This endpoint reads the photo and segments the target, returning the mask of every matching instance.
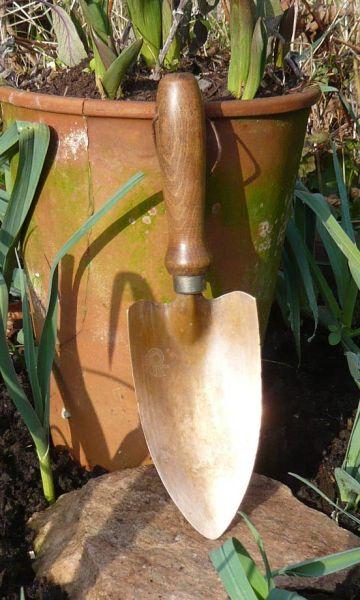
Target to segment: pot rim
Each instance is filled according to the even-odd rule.
[[[88,99],[58,96],[18,90],[13,87],[0,85],[0,102],[4,102],[15,106],[43,112],[87,116],[92,117],[154,119],[156,103],[152,101],[133,101],[125,100],[121,101]],[[321,94],[320,88],[316,85],[312,85],[299,92],[294,92],[287,95],[246,100],[213,101],[204,103],[207,117],[215,119],[217,118],[250,117],[267,116],[291,112],[311,107],[317,101]]]

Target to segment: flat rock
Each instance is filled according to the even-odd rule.
[[[38,577],[45,577],[63,586],[73,600],[97,600],[104,598],[111,600],[156,599],[167,600],[221,600],[227,597],[220,581],[209,560],[208,553],[231,536],[237,537],[261,566],[261,561],[255,543],[243,521],[238,517],[223,537],[215,541],[206,540],[191,528],[169,498],[153,466],[148,466],[112,473],[90,481],[80,490],[61,496],[54,506],[32,517],[30,524],[36,533],[34,566]],[[272,568],[359,546],[359,538],[336,525],[331,519],[299,502],[285,485],[266,477],[254,474],[241,509],[250,516],[262,535]],[[345,572],[313,581],[295,578],[282,578],[279,583],[289,589],[310,588],[330,591],[347,578],[352,578],[357,569]]]

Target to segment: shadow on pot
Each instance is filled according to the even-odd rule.
[[[100,422],[85,381],[84,372],[102,376],[101,370],[83,366],[80,361],[78,349],[78,337],[80,333],[86,336],[86,307],[79,306],[78,297],[80,285],[84,277],[91,277],[91,263],[99,252],[122,230],[129,225],[129,219],[138,219],[162,201],[162,195],[158,194],[147,199],[138,206],[127,212],[113,223],[89,245],[81,260],[74,276],[75,266],[73,257],[69,255],[64,258],[61,265],[60,304],[66,303],[67,309],[60,311],[59,337],[60,343],[54,367],[54,374],[63,399],[66,401],[66,409],[71,416],[68,420],[71,438],[71,451],[78,460],[82,452],[92,465],[99,463],[111,469],[122,468],[143,463],[149,455],[140,424],[126,435],[117,448],[116,452],[110,456],[106,430]],[[116,340],[117,325],[122,306],[122,299],[125,286],[130,286],[134,301],[144,298],[153,299],[153,292],[144,278],[133,272],[120,272],[115,275],[111,294],[111,306],[108,324],[104,326],[105,332],[104,336],[108,341],[108,352],[109,364],[112,364]],[[114,381],[118,386],[115,391],[121,386],[133,391],[133,386],[111,374],[107,373],[103,376]],[[119,393],[109,398],[104,397],[104,403],[115,403],[123,401],[123,395]],[[89,364],[96,364],[97,357],[89,357]],[[71,369],[72,377],[63,377],[61,373],[69,373]],[[90,460],[95,453],[97,460]],[[87,286],[91,284],[88,279]]]

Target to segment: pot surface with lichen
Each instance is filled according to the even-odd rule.
[[[36,331],[41,329],[51,263],[57,251],[76,229],[137,171],[145,172],[145,179],[98,223],[87,237],[80,241],[62,261],[59,284],[60,299],[59,340],[52,384],[51,429],[54,443],[68,445],[81,462],[91,466],[98,464],[110,470],[138,465],[148,461],[148,453],[139,422],[130,364],[126,310],[134,301],[145,298],[165,303],[173,298],[172,281],[164,266],[167,238],[167,227],[161,189],[161,178],[152,129],[155,107],[153,103],[99,101],[56,97],[17,91],[7,87],[0,87],[0,98],[5,126],[16,120],[45,122],[51,127],[51,143],[41,190],[24,238],[24,256],[32,290],[33,310]],[[206,235],[212,258],[206,293],[212,298],[238,288],[257,297],[261,327],[264,334],[273,295],[293,189],[303,144],[309,110],[319,95],[317,87],[303,92],[277,98],[207,104],[207,160]]]

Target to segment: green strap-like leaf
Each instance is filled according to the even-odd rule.
[[[350,568],[360,563],[360,547],[352,549],[305,561],[278,569],[273,572],[273,576],[285,575],[289,576],[306,577],[320,577],[338,572],[338,571]]]
[[[236,98],[240,98],[248,77],[251,55],[251,46],[253,37],[254,21],[250,3],[246,0],[230,0],[230,14],[231,12],[230,25],[231,56],[228,74],[228,89]]]
[[[39,345],[37,367],[38,378],[45,409],[44,424],[48,423],[50,378],[55,350],[56,338],[57,316],[58,274],[58,269],[60,262],[73,246],[112,208],[136,185],[141,181],[144,176],[140,171],[131,178],[109,200],[78,229],[62,247],[56,255],[51,266],[48,297],[46,314]]]
[[[321,194],[312,194],[296,188],[295,194],[311,208],[315,211],[317,215],[337,245],[349,261],[349,268],[359,288],[360,288],[360,252],[353,241],[352,241],[332,214],[326,202]]]
[[[3,321],[3,327],[6,332],[7,329],[8,306],[8,304],[9,290],[3,277],[1,271],[0,272],[0,311]]]
[[[310,251],[305,247],[305,252],[313,275],[317,284],[322,297],[325,302],[330,313],[334,320],[341,320],[341,310],[334,295],[323,274],[321,270]]]
[[[23,224],[33,201],[40,178],[49,142],[49,128],[44,124],[39,123],[35,124],[28,124],[18,123],[19,130],[19,162],[15,182],[12,190],[7,209],[0,231],[0,267],[7,282],[10,275],[9,270],[9,264],[12,259],[12,250],[18,239]]]
[[[17,123],[13,123],[4,131],[0,137],[0,155],[5,154],[17,144],[19,140],[19,134],[18,130]]]
[[[24,353],[27,371],[31,386],[34,402],[35,411],[41,423],[44,424],[44,406],[37,374],[37,358],[33,334],[33,330],[29,307],[26,282],[24,271],[19,264],[18,274],[20,281],[21,298],[22,302],[23,316]]]
[[[231,600],[265,600],[268,594],[268,587],[265,579],[258,570],[254,562],[249,555],[244,547],[235,538],[231,538],[224,543],[221,547],[214,550],[210,553],[211,560],[220,577],[228,595]],[[256,594],[254,589],[251,584],[251,580],[256,582],[259,587],[263,586],[263,589],[266,595],[262,595]]]
[[[351,221],[349,203],[345,183],[342,174],[337,154],[336,147],[333,141],[331,143],[332,147],[334,168],[336,177],[337,185],[339,192],[341,203],[342,225],[343,228],[351,240],[355,243],[355,235],[352,223]]]
[[[360,482],[355,479],[354,477],[343,468],[336,467],[334,471],[335,478],[340,494],[341,500],[347,504],[347,508],[355,509],[357,504],[357,500],[360,496]]]
[[[96,74],[101,78],[112,63],[116,60],[117,56],[116,52],[107,44],[105,44],[97,34],[93,30],[92,35],[93,45],[95,62]]]
[[[341,513],[345,515],[359,525],[360,525],[360,520],[354,515],[343,509],[334,502],[325,494],[310,481],[296,474],[289,472],[289,474],[303,483],[309,487],[314,491],[322,498],[332,506],[336,509],[336,511]],[[276,573],[273,572],[273,576],[276,576]]]
[[[327,254],[335,280],[339,299],[341,305],[343,308],[346,295],[346,291],[349,284],[350,274],[346,258],[332,238],[327,230],[324,226],[319,218],[317,218],[317,229]]]
[[[112,47],[113,50],[115,50],[112,45],[111,36],[111,28],[107,13],[104,6],[100,0],[80,0],[80,5],[87,25],[92,28],[105,44]]]
[[[268,38],[263,19],[259,18],[257,21],[255,26],[251,44],[251,56],[249,69],[245,87],[243,94],[242,99],[253,99],[255,96],[263,77],[266,61],[266,55]]]
[[[3,315],[0,315],[0,372],[7,389],[8,393],[16,408],[21,415],[35,443],[39,455],[44,455],[48,446],[47,441],[47,434],[43,428],[30,402],[26,396],[18,380],[9,351],[5,331],[3,324]]]
[[[288,591],[283,589],[275,588],[270,593],[267,600],[306,600],[305,597],[304,597],[300,595],[296,592]]]
[[[297,263],[298,269],[302,279],[308,302],[314,318],[314,335],[317,328],[318,322],[318,310],[317,299],[314,287],[308,260],[307,258],[305,245],[293,220],[291,219],[288,224],[287,228],[286,235],[292,251],[292,255]]]
[[[163,45],[168,37],[173,21],[173,0],[163,0],[162,5],[162,33]],[[181,48],[180,39],[178,33],[177,33],[174,38],[166,55],[164,63],[166,68],[172,69],[177,67],[180,61],[180,56]]]
[[[144,43],[141,49],[141,53],[149,67],[154,67],[157,63],[162,42],[162,0],[127,0],[127,5],[136,37],[144,39]]]
[[[102,85],[108,96],[111,100],[115,98],[121,85],[123,79],[127,71],[136,61],[143,43],[143,39],[137,39],[116,58],[105,73],[102,79]]]
[[[267,555],[264,546],[263,540],[260,534],[248,516],[243,512],[239,510],[239,514],[241,515],[250,531],[256,542],[263,561],[266,573],[266,578],[269,591],[275,587],[275,583],[272,577],[271,570]]]

